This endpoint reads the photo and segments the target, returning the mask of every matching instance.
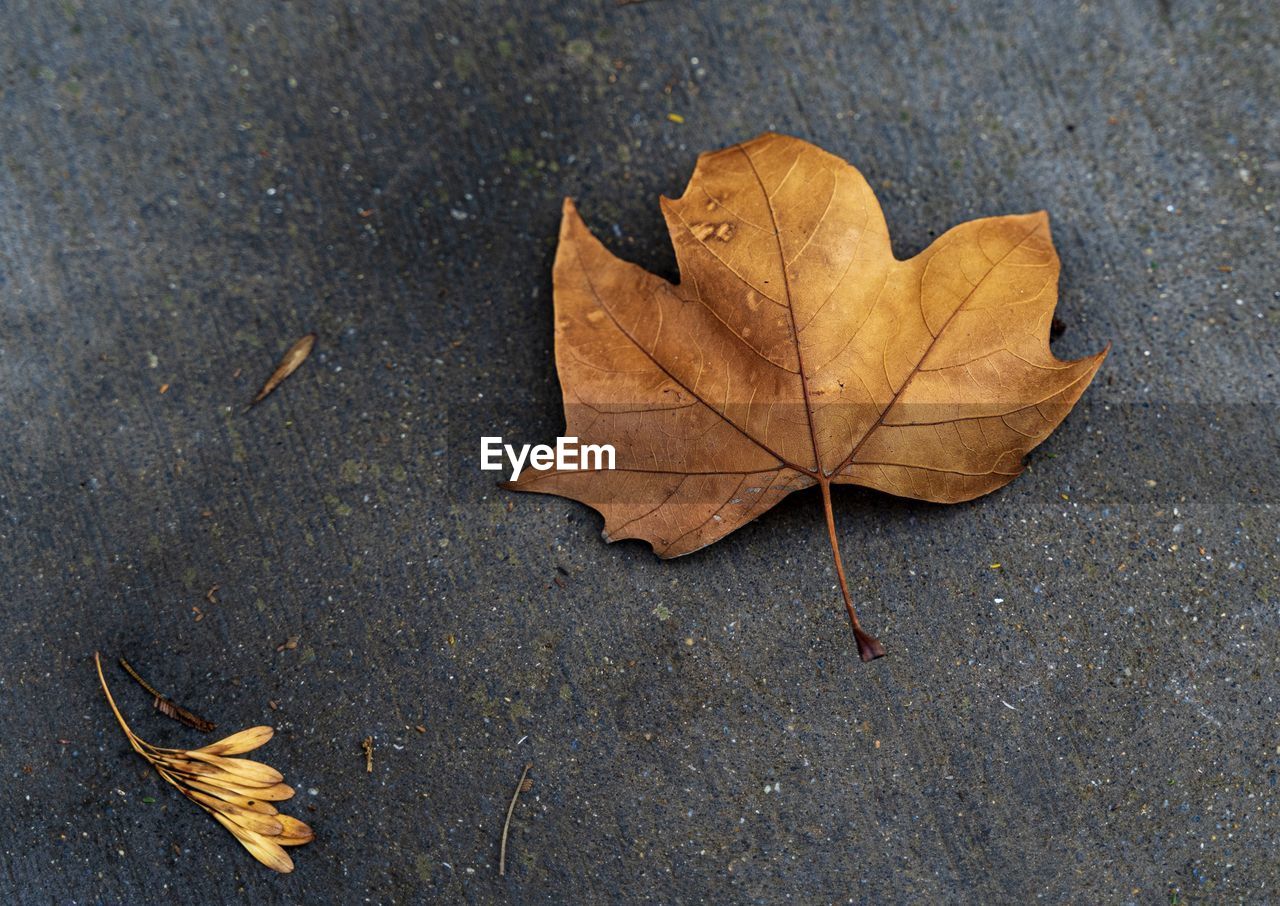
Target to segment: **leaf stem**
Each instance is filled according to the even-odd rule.
[[[103,672],[99,653],[95,651],[94,656],[95,665],[102,689],[113,713],[123,730],[132,748],[149,761],[151,760],[140,744],[140,740],[135,735],[120,712],[108,687]]]
[[[844,602],[858,646],[861,660],[867,662],[886,655],[885,649],[879,640],[865,631],[860,624],[850,594],[839,548],[834,520],[829,477],[819,476],[818,480],[821,490],[829,538],[834,558],[838,579]]]
[[[505,868],[507,844],[510,825],[513,813],[519,796],[526,788],[526,781],[528,774],[532,767],[532,763],[526,763],[512,796],[506,815],[502,830],[500,845],[500,859],[499,872],[500,876],[505,876]]]

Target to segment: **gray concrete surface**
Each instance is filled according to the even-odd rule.
[[[1280,898],[1276,423],[1279,28],[1269,3],[863,4],[698,2],[469,4],[14,0],[0,14],[0,690],[0,900],[25,903],[796,902],[1100,903],[1273,902]],[[838,526],[862,612],[892,656],[861,665],[840,608],[816,495],[805,492],[709,550],[665,564],[638,543],[602,544],[597,515],[570,501],[503,494],[474,464],[481,433],[545,441],[562,426],[551,355],[550,268],[561,197],[570,193],[616,253],[675,277],[655,197],[680,192],[697,154],[771,129],[799,134],[856,163],[877,187],[900,256],[971,216],[1048,208],[1063,261],[1060,356],[1115,346],[1094,388],[1014,486],[970,505],[941,508],[848,491],[836,496]],[[263,753],[300,791],[295,808],[318,832],[291,876],[273,876],[147,770],[111,722],[90,667],[93,650],[128,655],[160,688],[229,729],[269,721],[281,732]],[[241,410],[288,343],[313,328],[321,337],[313,359],[257,410]],[[189,746],[198,735],[151,712],[146,697],[113,670],[117,697],[145,738]],[[536,782],[512,821],[509,875],[497,876],[498,837],[511,787],[526,761]],[[376,739],[374,773],[365,774],[360,740]]]

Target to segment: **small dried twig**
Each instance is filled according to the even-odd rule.
[[[530,791],[534,782],[527,776],[532,767],[532,763],[527,763],[515,788],[507,811],[501,835],[500,850],[500,861],[499,872],[500,876],[505,876],[505,867],[507,844],[510,825],[512,817],[519,795],[523,792]]]
[[[137,672],[122,656],[117,660],[122,669],[142,687],[149,694],[153,696],[153,706],[157,711],[194,729],[207,733],[216,729],[216,724],[182,707],[160,693],[142,678]]]
[[[362,748],[365,754],[366,764],[366,773],[373,773],[373,753],[374,747],[373,738],[370,734],[362,742]]]
[[[305,822],[279,812],[272,803],[293,797],[294,790],[284,783],[281,774],[263,763],[235,756],[257,749],[272,738],[273,728],[265,726],[250,727],[200,749],[182,750],[153,746],[134,734],[116,705],[105,680],[100,657],[95,651],[94,658],[100,683],[109,705],[132,748],[156,770],[160,777],[209,814],[231,833],[259,862],[276,871],[285,873],[293,871],[293,862],[283,847],[302,845],[313,840],[313,832]]]
[[[248,408],[252,408],[273,391],[305,361],[313,349],[316,339],[316,333],[308,333],[292,345],[283,355],[276,368],[253,399]]]

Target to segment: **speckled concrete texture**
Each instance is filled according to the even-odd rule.
[[[1280,527],[1276,512],[1280,27],[1268,3],[857,4],[729,2],[382,3],[11,1],[0,7],[0,860],[0,900],[21,903],[779,903],[1266,903],[1280,898]],[[1070,358],[1115,344],[1096,383],[1015,484],[976,503],[944,508],[841,489],[835,515],[859,608],[891,656],[861,665],[841,609],[816,491],[802,493],[708,550],[666,563],[635,542],[605,545],[596,513],[569,501],[504,494],[475,464],[481,434],[545,442],[563,426],[551,352],[550,270],[562,196],[570,195],[615,253],[675,278],[656,196],[680,194],[697,155],[772,128],[802,136],[855,163],[878,191],[900,257],[972,216],[1048,209],[1063,264],[1057,354]],[[262,754],[299,790],[294,807],[318,832],[289,876],[274,876],[146,769],[111,721],[91,668],[92,651],[127,655],[160,689],[229,730],[266,721],[280,730]],[[116,696],[143,737],[191,745],[199,735],[153,713],[146,696],[113,669]],[[310,329],[320,336],[314,356],[260,407],[243,408],[288,345]],[[499,835],[511,790],[526,762],[535,781],[512,818],[506,878],[497,873]],[[359,743],[376,741],[371,775]]]

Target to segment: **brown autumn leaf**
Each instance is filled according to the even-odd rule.
[[[1061,422],[1093,377],[1107,351],[1076,361],[1057,360],[1047,345],[1060,269],[1045,212],[979,219],[951,228],[913,259],[896,260],[879,204],[864,177],[848,163],[802,140],[768,133],[744,144],[702,155],[683,197],[660,200],[681,271],[677,286],[613,256],[586,228],[571,199],[566,198],[554,271],[556,359],[566,411],[566,435],[616,448],[615,470],[527,469],[510,488],[576,498],[604,514],[606,539],[643,538],[663,558],[681,556],[710,544],[757,517],[795,489],[819,486],[839,582],[863,661],[883,655],[883,646],[859,626],[841,561],[831,506],[831,484],[854,484],[941,504],[970,500],[999,488],[1021,473],[1023,457]]]

